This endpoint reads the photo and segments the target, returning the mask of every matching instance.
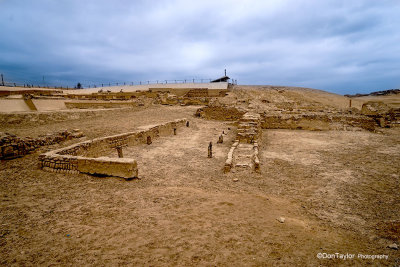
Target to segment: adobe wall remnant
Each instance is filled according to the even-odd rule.
[[[77,170],[80,172],[95,175],[115,176],[125,178],[132,178],[138,176],[138,170],[136,161],[134,159],[126,158],[119,158],[99,157],[101,158],[87,159],[78,159],[78,166]]]
[[[258,140],[261,136],[262,131],[261,128],[261,117],[259,113],[246,112],[243,116],[239,121],[238,126],[236,139],[229,152],[225,164],[224,168],[224,172],[229,172],[233,168],[237,168],[244,169],[248,168],[252,169],[257,172],[261,171],[260,170],[260,163],[258,153],[259,153],[258,146]]]
[[[140,97],[144,97],[153,98],[157,97],[157,92],[147,91],[125,92],[104,92],[100,90],[100,91],[96,93],[86,94],[64,94],[63,96],[66,98],[72,99],[87,100],[119,100],[123,101],[136,99]]]
[[[368,101],[362,105],[361,113],[375,120],[377,124],[381,127],[393,127],[400,126],[400,108],[392,108],[384,103],[380,101]]]
[[[100,109],[96,110],[74,110],[52,111],[26,112],[16,113],[0,113],[0,123],[4,125],[9,124],[18,124],[22,123],[27,124],[45,124],[51,122],[58,122],[62,121],[87,118],[94,117],[104,114],[106,112],[112,112],[116,109]]]
[[[80,100],[92,100],[117,101],[113,103],[121,102],[120,104],[128,106],[130,104],[121,104],[124,102],[121,101],[131,101],[143,98],[154,100],[156,104],[173,105],[177,104],[186,105],[207,105],[212,97],[224,97],[228,91],[227,89],[192,88],[174,88],[149,88],[149,90],[132,92],[103,92],[101,89],[98,93],[84,94],[62,94],[64,98]],[[118,104],[103,104],[103,105],[90,102],[85,103],[73,102],[67,105],[68,108],[96,108],[96,106],[103,106],[107,109],[109,105],[116,107]]]
[[[101,156],[112,152],[119,148],[141,144],[145,144],[150,140],[162,136],[173,135],[173,129],[185,126],[188,119],[181,119],[154,126],[150,126],[142,130],[94,139],[89,141],[82,142],[77,144],[45,153],[39,156],[39,168],[47,171],[59,173],[85,173],[99,175],[115,176],[125,178],[133,178],[138,176],[138,168],[135,160],[127,158],[115,158],[103,157]]]
[[[266,113],[262,114],[262,120],[261,127],[264,129],[299,129],[319,131],[328,130],[344,130],[348,127],[352,127],[372,131],[378,126],[374,119],[367,116],[339,113],[327,114],[322,112],[316,113],[292,114],[268,114]]]
[[[7,133],[0,133],[0,159],[12,159],[24,156],[31,153],[37,149],[42,146],[55,144],[74,138],[79,138],[84,136],[82,132],[78,129],[74,129],[76,130],[70,131],[66,130],[51,134],[39,136],[38,138],[32,138],[28,137],[22,138],[18,137],[15,135]]]
[[[1,89],[0,92],[0,97],[8,96],[13,95],[18,95],[31,94],[37,96],[51,96],[55,94],[61,94],[62,92],[62,90],[49,89],[48,90],[44,89],[29,89],[13,90]]]
[[[242,117],[245,112],[244,111],[240,111],[236,108],[235,107],[213,106],[205,106],[207,107],[200,108],[196,111],[195,116],[207,119],[216,120],[221,120],[234,121],[238,120]]]
[[[65,106],[70,109],[94,109],[98,108],[102,109],[109,108],[122,108],[127,107],[125,108],[137,107],[140,105],[139,101],[135,101],[121,102],[123,101],[118,102],[102,101],[98,101],[84,102],[78,101],[76,102],[65,102]]]

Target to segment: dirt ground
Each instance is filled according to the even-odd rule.
[[[260,146],[261,174],[246,172],[223,174],[224,162],[235,135],[233,123],[193,118],[196,107],[170,107],[160,106],[138,111],[118,111],[87,120],[76,120],[37,126],[33,125],[0,126],[0,130],[23,136],[34,136],[64,129],[80,128],[90,138],[131,131],[143,126],[185,117],[191,120],[190,128],[179,128],[176,136],[161,137],[150,144],[124,149],[124,156],[135,158],[138,162],[140,179],[126,180],[114,177],[101,178],[82,174],[58,174],[41,171],[37,167],[37,156],[44,151],[68,145],[78,140],[43,148],[35,153],[19,159],[0,161],[0,264],[5,266],[14,265],[84,265],[96,266],[119,265],[160,266],[333,266],[376,265],[391,266],[400,264],[400,251],[387,248],[391,243],[400,243],[400,129],[386,129],[380,134],[367,132],[333,131],[322,132],[279,130],[264,130]],[[317,253],[355,254],[355,259],[317,259]],[[388,255],[388,259],[357,259],[358,254]],[[213,159],[207,158],[207,146],[211,140],[213,144]],[[223,144],[215,144],[223,130],[225,134]],[[286,218],[283,223],[277,221],[280,216]]]

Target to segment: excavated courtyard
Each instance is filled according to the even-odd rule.
[[[89,119],[84,118],[41,124],[30,122],[0,126],[0,131],[34,137],[61,129],[79,129],[86,137],[44,147],[21,158],[0,161],[0,211],[1,217],[0,252],[2,265],[59,265],[173,265],[297,266],[316,265],[327,266],[365,264],[392,266],[400,256],[398,251],[387,247],[400,241],[399,194],[400,155],[399,128],[383,128],[377,133],[360,129],[312,131],[307,130],[263,129],[258,139],[260,167],[259,173],[247,168],[233,168],[225,174],[224,169],[228,154],[237,137],[237,125],[234,121],[208,120],[193,116],[199,107],[187,106],[154,106],[135,109],[109,111]],[[191,126],[177,128],[177,134],[153,139],[151,145],[143,144],[123,148],[124,158],[134,158],[138,163],[139,178],[128,180],[116,177],[99,177],[83,174],[50,173],[37,168],[39,154],[87,140],[138,130],[149,125],[155,125],[187,117]],[[349,261],[316,258],[319,253],[388,254],[389,260],[356,259]],[[213,158],[207,158],[207,150],[210,140],[213,144]],[[118,158],[117,150],[103,156]],[[223,144],[216,143],[223,132]]]

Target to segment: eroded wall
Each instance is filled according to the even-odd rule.
[[[175,129],[186,125],[188,119],[181,119],[154,126],[150,126],[146,129],[117,135],[94,139],[89,141],[82,142],[68,147],[48,152],[39,156],[39,167],[47,171],[69,173],[80,173],[78,172],[100,175],[115,176],[125,178],[132,178],[138,176],[138,168],[135,160],[127,158],[110,158],[101,156],[116,150],[119,147],[124,147],[147,143],[147,139],[149,136],[152,140],[161,136],[173,135]]]

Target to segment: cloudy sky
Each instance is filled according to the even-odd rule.
[[[71,86],[79,82],[86,84],[116,82],[130,82],[201,78],[216,78],[223,75],[225,67],[229,76],[238,80],[238,84],[264,84],[312,87],[342,94],[400,88],[400,0],[248,0],[244,1],[234,0],[111,0],[0,0],[0,71],[8,81],[24,83],[45,83]]]

